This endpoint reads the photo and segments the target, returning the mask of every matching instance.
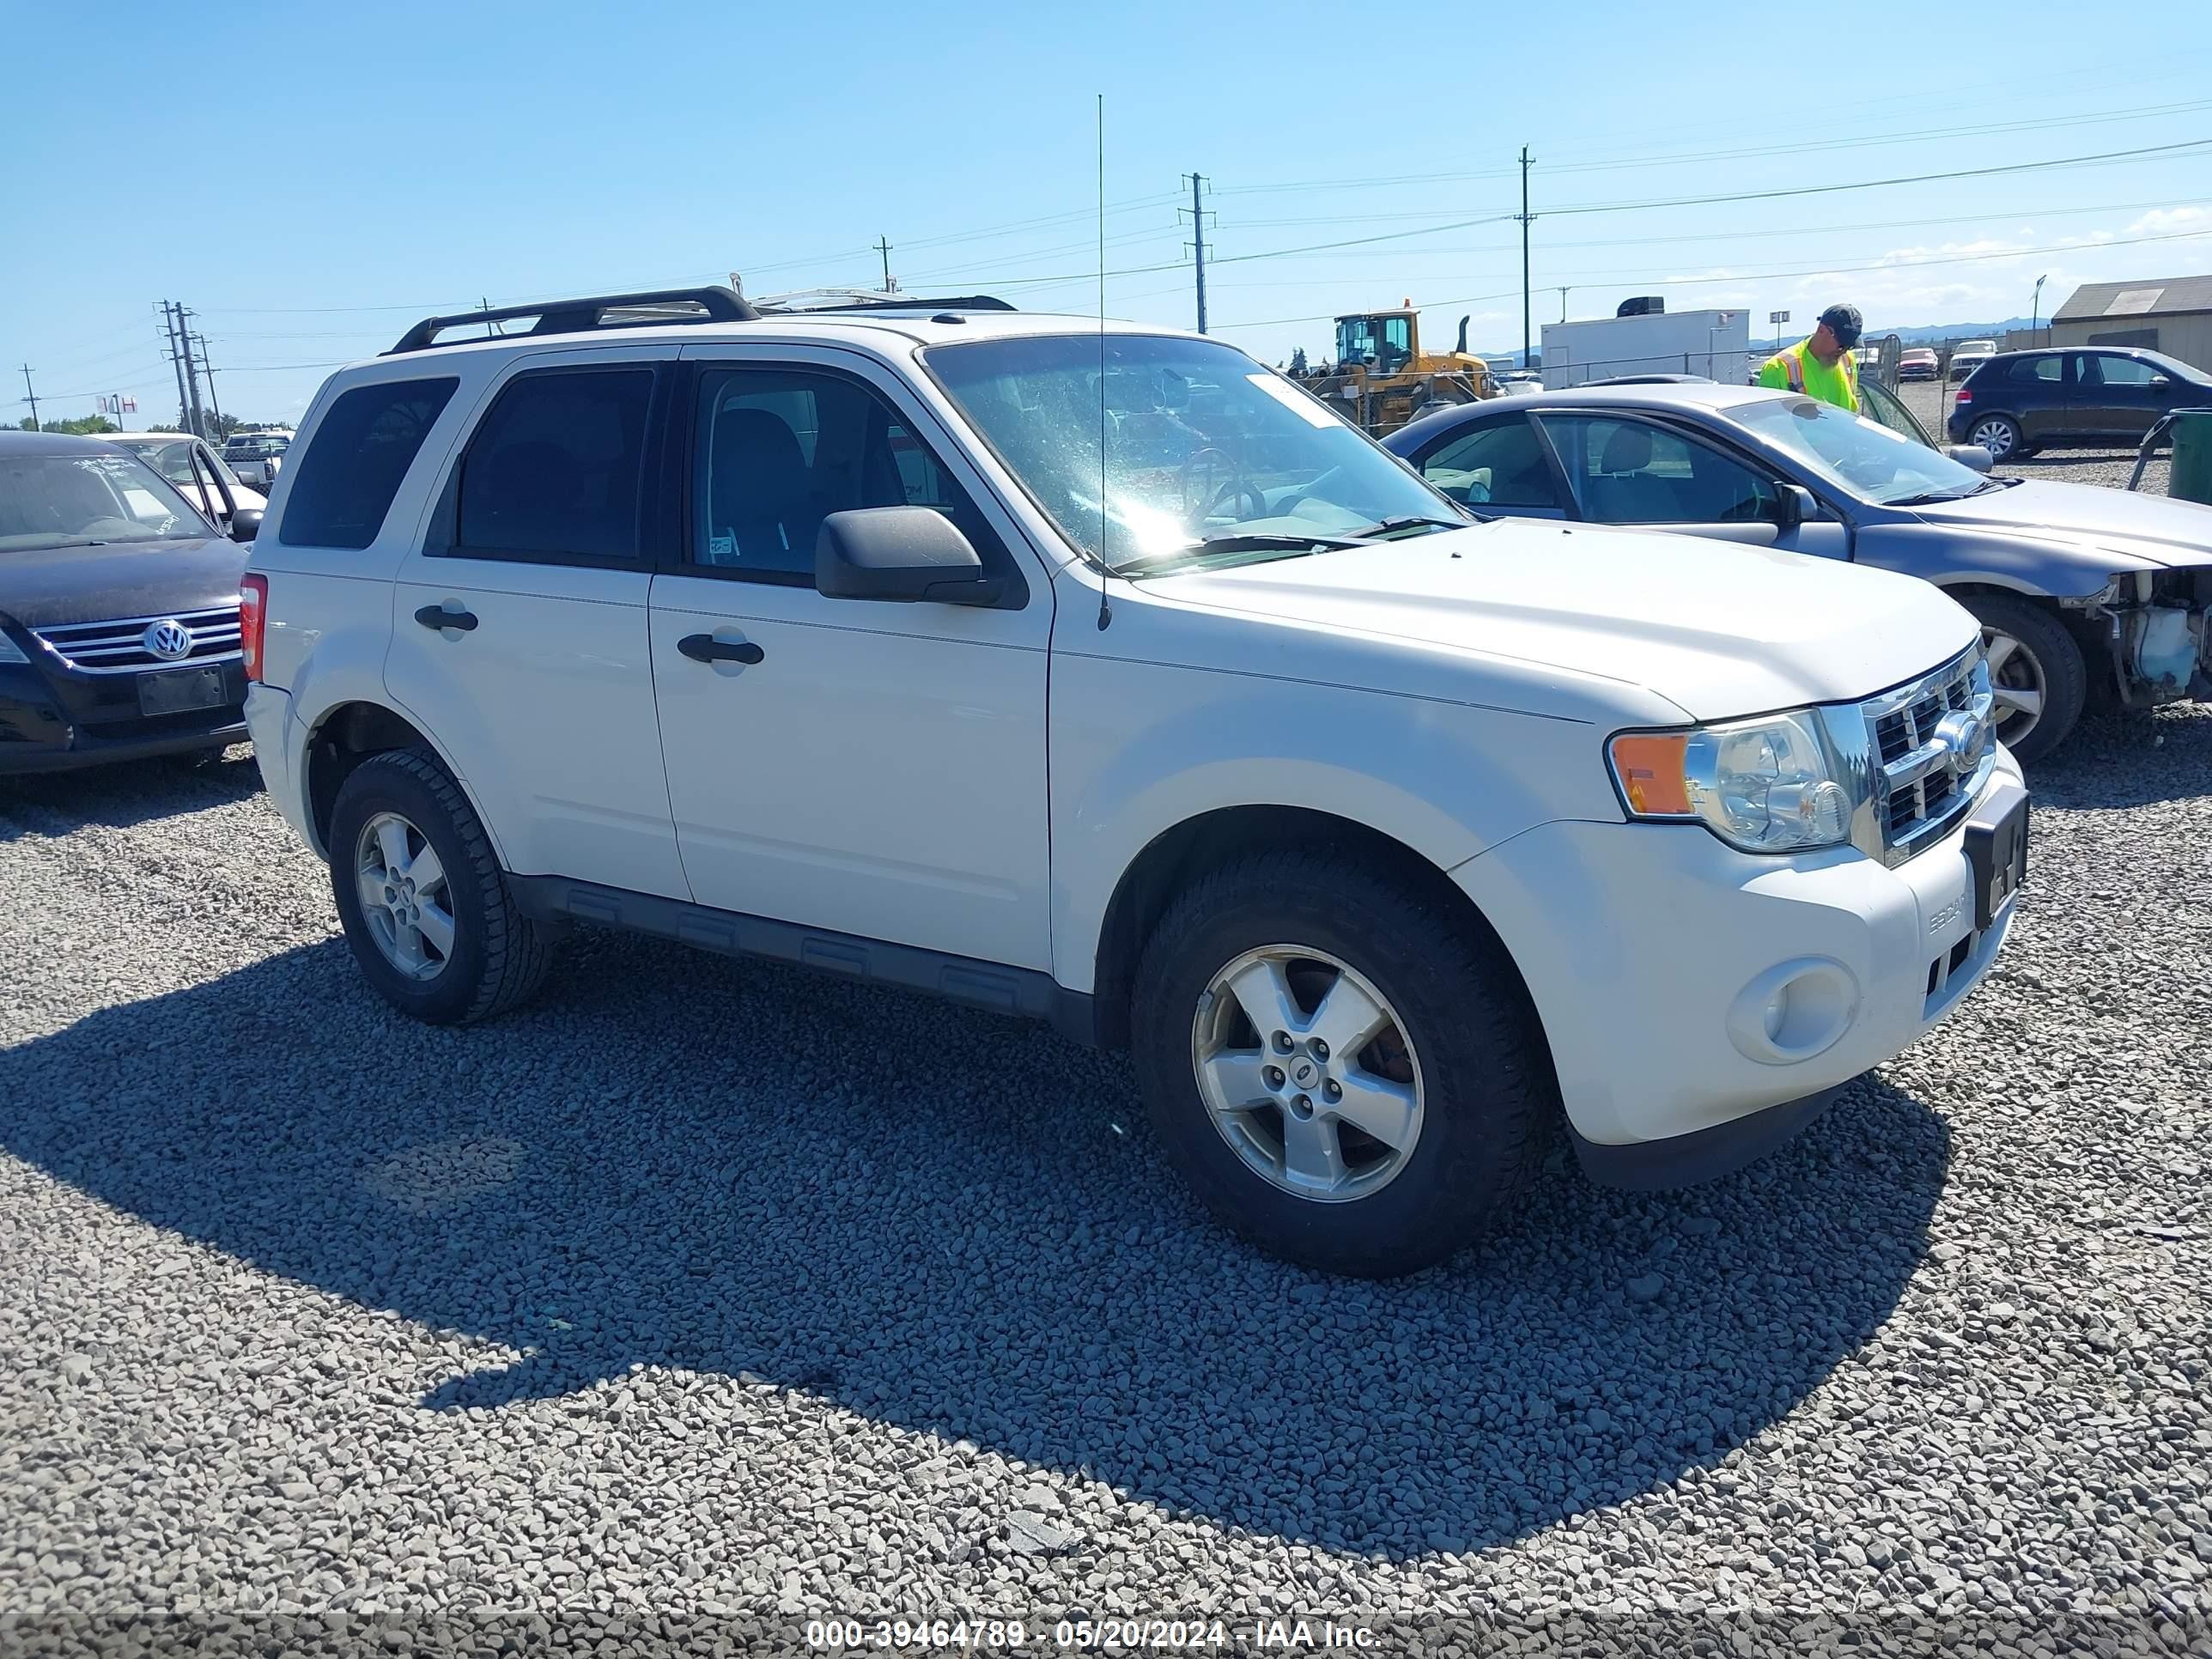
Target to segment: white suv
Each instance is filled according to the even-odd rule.
[[[1395,1273],[1442,1258],[1505,1211],[1561,1114],[1589,1173],[1618,1185],[1669,1185],[1729,1169],[1774,1145],[1950,1012],[1996,957],[2025,863],[2026,791],[1991,729],[1974,619],[1925,582],[1772,551],[1553,523],[1475,521],[1288,380],[1215,339],[927,301],[766,319],[726,289],[562,302],[525,333],[438,343],[486,315],[426,319],[387,355],[335,374],[303,422],[246,578],[248,716],[270,793],[331,867],[336,905],[364,975],[400,1009],[440,1023],[495,1015],[533,992],[567,924],[608,924],[940,994],[1132,1051],[1160,1140],[1192,1188],[1224,1219],[1283,1255],[1336,1271]]]

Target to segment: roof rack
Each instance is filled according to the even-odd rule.
[[[940,312],[957,311],[1013,312],[1018,308],[1004,300],[985,295],[940,297],[892,292],[877,293],[857,290],[816,289],[764,297],[757,303],[764,315],[799,315],[889,310]]]
[[[461,342],[440,342],[436,337],[445,330],[526,318],[537,319],[528,335],[580,332],[605,328],[759,320],[761,313],[732,289],[720,285],[547,301],[537,303],[428,317],[413,325],[386,355],[399,355]],[[641,312],[641,315],[611,319],[608,313]]]

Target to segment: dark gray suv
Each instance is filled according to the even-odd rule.
[[[1956,389],[1947,426],[1951,442],[1980,445],[1997,461],[2020,459],[2045,446],[2135,447],[2158,417],[2175,407],[2212,406],[2212,375],[2159,352],[2134,348],[2086,347],[2005,352],[1990,359]]]

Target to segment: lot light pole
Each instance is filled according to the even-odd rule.
[[[2038,277],[2035,282],[2032,303],[2031,343],[2036,343],[2033,337],[2039,330],[2039,298],[2041,289],[2047,279],[2047,273]]]
[[[1530,284],[1529,227],[1533,217],[1528,210],[1528,170],[1533,160],[1526,145],[1522,148],[1519,160],[1522,173],[1522,211],[1518,216],[1522,228],[1523,263],[1523,341],[1521,362],[1524,370],[1528,365],[1532,337]]]

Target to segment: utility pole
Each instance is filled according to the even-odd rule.
[[[484,324],[487,338],[492,337],[500,331],[495,323],[489,320]],[[488,315],[491,309],[489,306],[488,296],[480,296],[480,308]]]
[[[1567,320],[1567,296],[1570,290],[1570,286],[1562,286],[1559,289],[1561,302],[1560,323],[1565,324]]]
[[[32,379],[33,372],[29,365],[26,363],[21,367],[26,381],[27,397],[31,410],[32,431],[36,432],[43,430],[38,416],[37,401]]]
[[[1203,237],[1203,210],[1201,205],[1202,177],[1194,173],[1188,175],[1192,193],[1191,212],[1194,223],[1194,248],[1197,332],[1203,334],[1208,331],[1205,280],[1205,246]]]
[[[169,353],[175,375],[180,422],[189,421],[189,403],[185,388],[181,355],[179,350],[173,316],[173,302],[165,300],[161,303],[163,325],[168,344]]]
[[[1534,217],[1529,211],[1528,190],[1528,170],[1533,159],[1524,144],[1519,158],[1522,173],[1522,211],[1518,216],[1522,231],[1524,321],[1522,366],[1525,368],[1528,365],[1532,340],[1530,287],[1529,226]]]
[[[182,368],[189,401],[188,421],[193,433],[203,439],[207,435],[204,416],[201,404],[198,374],[191,348],[191,339],[186,319],[191,314],[178,301],[175,309],[179,343],[183,357]]]
[[[193,337],[200,350],[200,362],[207,377],[209,398],[219,429],[222,419],[219,399],[216,394],[216,378],[217,371],[213,368],[207,349],[207,343],[204,336],[196,334]]]
[[[892,248],[886,236],[880,235],[877,248],[882,257],[883,269],[884,291],[889,293],[896,292],[896,281],[891,273],[889,263],[889,255]]]

